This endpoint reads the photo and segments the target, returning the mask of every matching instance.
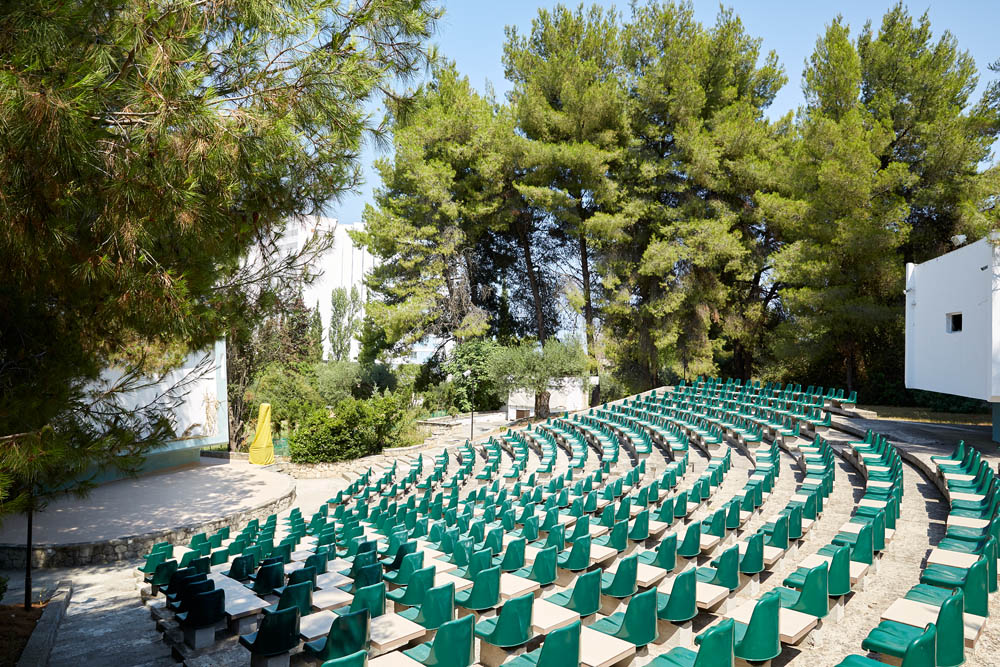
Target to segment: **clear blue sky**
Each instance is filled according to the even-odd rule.
[[[811,0],[744,0],[725,4],[734,7],[750,34],[763,39],[763,52],[775,50],[789,78],[768,112],[774,119],[802,105],[801,76],[804,62],[812,51],[817,37],[837,13],[843,14],[855,36],[869,19],[878,27],[884,12],[895,3],[889,0],[841,0],[835,3],[815,2]],[[551,7],[559,3],[552,1],[504,0],[442,0],[446,11],[434,39],[443,57],[453,60],[475,87],[482,91],[491,83],[500,99],[510,90],[501,63],[505,25],[516,25],[523,32],[527,32],[539,7]],[[977,100],[985,84],[995,77],[986,66],[1000,58],[1000,46],[996,38],[1000,17],[1000,4],[995,0],[938,0],[907,5],[912,15],[918,16],[928,10],[935,39],[946,29],[957,37],[960,48],[971,52],[980,71],[980,85],[973,99]],[[345,196],[342,201],[329,204],[327,214],[345,223],[360,221],[365,203],[371,202],[372,189],[378,185],[379,177],[371,165],[380,153],[366,145],[362,158],[366,182],[359,193]],[[712,25],[721,5],[713,0],[694,0],[696,17],[704,24]],[[616,7],[623,13],[629,13],[628,1],[616,2],[598,0],[596,4]],[[563,2],[575,8],[576,2]]]

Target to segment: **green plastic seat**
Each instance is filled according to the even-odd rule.
[[[476,576],[470,589],[456,593],[455,598],[455,604],[471,611],[481,611],[495,607],[500,601],[500,568],[496,566],[482,571]]]
[[[698,613],[696,597],[697,571],[694,567],[681,572],[674,577],[670,594],[657,591],[657,618],[674,623],[682,623],[693,619]]]
[[[677,647],[673,648],[665,654],[657,657],[648,664],[653,667],[733,667],[734,661],[734,623],[732,619],[726,618],[717,623],[695,637],[695,644],[699,646],[697,653],[685,647]]]
[[[591,537],[588,535],[575,540],[570,551],[558,555],[557,560],[557,564],[558,568],[573,572],[577,572],[585,570],[590,566],[591,541]]]
[[[401,616],[431,630],[436,629],[442,624],[454,619],[455,613],[455,591],[454,582],[428,589],[423,601],[419,607],[413,607],[397,613]]]
[[[936,631],[936,666],[941,667],[954,667],[964,662],[964,644],[963,592],[955,588],[940,607],[935,625]],[[924,633],[924,628],[917,627],[891,621],[881,621],[877,627],[872,630],[862,644],[863,648],[899,658],[903,658],[909,646]]]
[[[271,613],[291,607],[297,608],[302,616],[308,615],[312,610],[312,597],[313,587],[311,581],[305,581],[300,583],[284,586],[277,603],[264,609],[265,613]]]
[[[326,637],[304,643],[304,652],[316,659],[325,661],[345,657],[360,651],[367,651],[370,644],[370,611],[366,608],[358,611],[338,616],[334,620]]]
[[[280,562],[273,563],[263,564],[253,578],[253,583],[250,587],[256,595],[261,596],[270,595],[274,589],[284,585],[284,565]]]
[[[531,629],[533,598],[532,592],[505,602],[496,617],[483,619],[476,624],[474,632],[475,636],[488,643],[501,648],[513,648],[527,643],[532,637]]]
[[[735,545],[726,549],[711,563],[712,567],[697,567],[697,577],[699,581],[725,587],[732,592],[740,587],[739,572],[739,563],[740,557],[738,547]]]
[[[555,582],[557,577],[557,556],[556,547],[552,546],[539,551],[530,567],[526,566],[514,572],[514,575],[529,579],[538,583],[542,586],[546,586]]]
[[[386,585],[384,581],[379,583],[366,587],[360,589],[355,593],[350,606],[332,610],[339,615],[344,615],[366,609],[369,611],[371,617],[377,617],[385,614],[386,598]]]
[[[696,558],[701,552],[702,521],[695,521],[688,526],[683,539],[677,549],[677,554],[685,558],[690,559]]]
[[[499,565],[502,572],[513,572],[525,566],[525,556],[526,538],[517,538],[509,542],[505,551],[502,557],[498,556],[494,557],[493,562]]]
[[[474,653],[474,620],[473,615],[469,615],[443,624],[438,628],[434,638],[431,642],[425,642],[402,652],[407,656],[430,667],[468,667],[475,662]]]
[[[247,635],[240,636],[239,643],[248,649],[252,654],[267,657],[279,655],[290,651],[299,645],[299,633],[300,615],[297,607],[289,607],[275,612],[263,615],[258,630]]]
[[[936,627],[932,622],[924,629],[923,633],[908,646],[902,660],[901,667],[935,667],[936,653]],[[885,663],[864,656],[850,655],[839,663],[837,667],[884,667]]]
[[[781,652],[779,629],[780,595],[773,590],[764,594],[756,603],[749,624],[735,622],[734,655],[746,661],[766,661],[777,657]]]
[[[317,575],[315,569],[311,567],[304,567],[294,571],[288,576],[287,585],[293,585],[303,583],[309,583],[314,591],[317,584]],[[272,594],[280,596],[283,592],[285,587],[278,587],[273,590]]]
[[[618,564],[617,570],[613,573],[603,572],[601,579],[601,595],[622,599],[633,595],[638,591],[637,578],[638,554],[633,554],[621,560]]]
[[[826,561],[815,567],[808,569],[804,579],[803,585],[800,590],[782,587],[775,588],[781,599],[781,607],[808,614],[820,618],[825,618],[829,610],[828,583],[828,576],[829,566]]]
[[[195,593],[187,600],[184,611],[177,613],[176,619],[183,628],[192,628],[196,629],[215,626],[225,619],[225,590],[220,588]]]
[[[410,577],[405,587],[387,591],[387,597],[397,604],[410,607],[420,605],[423,601],[428,590],[432,588],[436,573],[436,566],[431,566],[417,570]]]
[[[676,568],[677,562],[676,558],[677,542],[677,537],[676,533],[668,533],[659,543],[655,551],[645,551],[638,554],[639,563],[655,566],[671,572]]]
[[[642,509],[636,516],[628,533],[628,539],[637,542],[643,542],[648,539],[650,535],[649,528],[649,509]]]
[[[387,570],[392,571],[398,570],[401,566],[406,556],[412,554],[416,553],[417,545],[416,541],[406,541],[398,546],[393,556],[382,559],[381,563]]]
[[[578,619],[569,625],[550,632],[545,638],[541,648],[514,658],[505,662],[504,667],[578,667],[580,663],[580,640],[582,624]]]
[[[470,556],[468,565],[464,567],[458,567],[451,573],[456,576],[474,581],[476,576],[482,571],[491,567],[492,563],[493,555],[489,549],[483,549],[478,551],[473,552]]]
[[[593,540],[593,544],[614,549],[619,552],[621,552],[628,548],[628,520],[623,520],[617,522],[613,525],[608,533]]]
[[[424,552],[420,552],[410,553],[404,556],[399,568],[383,573],[383,579],[394,585],[401,586],[407,586],[414,573],[423,568],[424,558]]]
[[[178,561],[171,559],[157,565],[150,579],[150,583],[154,592],[158,592],[159,589],[168,585],[174,575],[178,570]]]
[[[848,594],[851,590],[849,547],[841,544],[834,552],[829,563],[828,582],[828,596],[836,597]],[[785,578],[782,585],[802,590],[805,584],[808,568],[799,567]]]
[[[955,588],[961,588],[964,594],[966,612],[986,617],[989,615],[988,585],[987,580],[989,569],[985,555],[968,568],[960,568],[934,564],[929,565],[921,572],[920,579],[921,584],[937,586],[949,591]]]
[[[322,663],[321,667],[367,667],[368,663],[368,650],[363,650],[344,657],[329,660]]]
[[[625,612],[618,612],[596,621],[589,626],[592,629],[629,642],[640,648],[645,646],[657,638],[657,592],[654,588],[631,597]]]
[[[600,609],[601,580],[602,572],[598,569],[581,574],[577,577],[572,589],[558,593],[543,599],[576,612],[584,617],[594,614]]]

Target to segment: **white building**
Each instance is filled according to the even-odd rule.
[[[307,307],[314,308],[318,305],[323,326],[324,357],[330,354],[330,345],[328,336],[331,314],[331,295],[334,288],[343,287],[350,291],[352,287],[357,289],[363,304],[368,297],[364,283],[365,274],[374,266],[374,257],[364,249],[354,245],[348,231],[362,228],[363,223],[341,224],[336,219],[314,216],[308,216],[299,220],[290,222],[280,245],[282,249],[290,253],[300,251],[305,244],[316,233],[333,235],[333,248],[321,255],[311,270],[315,275],[314,281],[304,287],[303,298]],[[356,340],[351,343],[350,359],[357,359],[359,345]]]
[[[1000,441],[998,406],[1000,402],[1000,250],[990,239],[983,239],[920,264],[909,263],[906,267],[905,387],[980,399],[993,403],[994,440]]]
[[[567,411],[574,412],[586,409],[589,405],[589,399],[584,379],[574,377],[568,377],[549,385],[550,396],[549,405],[550,412],[554,415],[560,414]],[[527,389],[520,389],[509,392],[506,407],[507,419],[511,421],[519,419],[535,417],[535,392]]]

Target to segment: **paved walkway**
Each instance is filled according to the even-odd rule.
[[[205,522],[251,508],[288,492],[295,482],[288,476],[252,467],[248,463],[203,458],[201,465],[185,469],[118,481],[99,486],[85,499],[65,498],[54,500],[45,511],[36,515],[34,523],[34,540],[36,544],[66,544],[97,541],[136,535],[167,528]],[[0,544],[21,544],[24,539],[26,528],[23,516],[5,517],[0,530]]]

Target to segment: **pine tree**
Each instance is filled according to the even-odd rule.
[[[4,268],[0,278],[0,422],[3,512],[40,510],[39,489],[85,490],[75,471],[112,467],[134,472],[143,453],[165,436],[156,419],[139,423],[105,400],[105,413],[95,409],[93,386],[104,368],[121,363],[140,373],[152,368],[146,350],[178,344],[199,350],[228,332],[246,338],[249,322],[281,301],[290,275],[301,271],[296,258],[279,259],[271,252],[288,218],[312,213],[359,182],[358,150],[363,137],[378,131],[368,120],[367,105],[373,96],[420,70],[428,59],[425,45],[440,11],[424,0],[380,0],[359,5],[330,0],[309,3],[179,0],[85,0],[69,3],[29,0],[7,4],[0,18],[0,254]],[[244,261],[253,248],[265,259],[257,263]]]

